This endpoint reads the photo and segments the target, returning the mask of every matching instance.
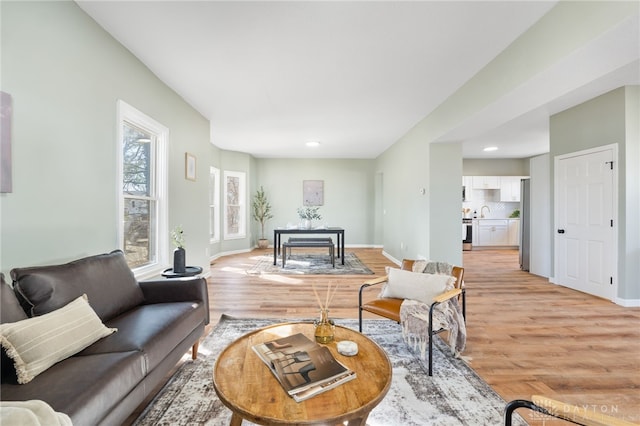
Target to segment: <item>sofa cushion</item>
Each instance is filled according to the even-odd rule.
[[[22,308],[12,288],[5,280],[4,274],[0,274],[0,323],[13,322],[19,321],[28,318],[25,312]]]
[[[87,257],[66,264],[23,268],[16,268],[11,271],[14,286],[23,307],[30,316],[42,315],[60,308],[83,294],[87,294],[93,308],[99,317],[104,321],[114,317],[144,302],[144,296],[131,270],[127,264],[122,251],[117,250],[110,253]]]
[[[447,275],[420,273],[402,270],[394,268],[389,268],[388,280],[381,296],[388,298],[396,298],[416,300],[425,303],[429,305],[433,303],[433,298],[447,290],[453,288],[456,278]]]
[[[85,356],[72,356],[56,364],[35,378],[29,384],[2,384],[2,400],[12,401],[37,399],[45,401],[57,411],[62,412],[70,416],[75,426],[87,426],[100,424],[104,417],[135,391],[137,386],[144,380],[144,374],[142,370],[144,354],[136,351]]]
[[[0,323],[15,322],[28,318],[26,314],[20,305],[11,286],[5,280],[4,275],[0,273]],[[0,380],[4,383],[17,383],[17,378],[15,370],[12,360],[7,355],[3,347],[0,351]]]
[[[0,343],[14,363],[17,374],[18,383],[22,384],[27,383],[35,377],[56,363],[80,351],[103,337],[113,333],[116,329],[105,327],[89,305],[85,296],[81,296],[64,307],[53,312],[39,316],[12,323],[4,323],[0,325]]]
[[[107,322],[107,326],[117,328],[119,332],[99,341],[79,353],[79,356],[123,351],[138,350],[145,354],[145,372],[151,371],[196,328],[203,327],[204,309],[204,304],[196,302],[174,302],[139,306]]]

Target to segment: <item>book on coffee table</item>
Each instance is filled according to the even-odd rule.
[[[328,348],[311,340],[301,333],[300,333],[253,346],[253,350],[267,366],[289,395],[299,402],[324,392],[356,378],[356,373],[337,361]]]

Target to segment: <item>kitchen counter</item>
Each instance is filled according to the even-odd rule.
[[[519,247],[520,231],[520,218],[478,218],[473,220],[473,247],[494,247],[498,246],[515,247]]]

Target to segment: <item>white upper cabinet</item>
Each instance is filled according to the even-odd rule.
[[[498,176],[473,176],[473,189],[500,189],[500,180]]]
[[[500,179],[500,201],[505,202],[520,202],[520,186],[521,176],[501,176]]]

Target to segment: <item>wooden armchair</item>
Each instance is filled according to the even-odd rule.
[[[577,424],[587,426],[638,426],[637,424],[585,409],[586,408],[560,402],[543,396],[533,395],[532,401],[524,400],[515,400],[511,401],[506,405],[504,415],[504,422],[505,426],[511,426],[513,414],[517,408],[526,408],[543,414],[549,416],[564,420]]]
[[[363,303],[363,292],[366,288],[387,282],[388,276],[383,276],[363,282],[365,283],[359,289],[359,331],[362,332],[362,314],[364,310],[400,323],[400,308],[404,299],[396,298],[385,298],[379,297],[373,300]],[[466,317],[466,303],[465,290],[463,282],[464,269],[455,265],[452,270],[452,274],[456,279],[455,288],[439,295],[434,298],[429,310],[428,360],[429,364],[429,369],[428,374],[432,377],[432,364],[433,336],[447,330],[443,328],[433,330],[433,311],[436,306],[454,297],[461,301],[463,317]],[[411,271],[415,261],[406,259],[402,261],[401,269]]]

